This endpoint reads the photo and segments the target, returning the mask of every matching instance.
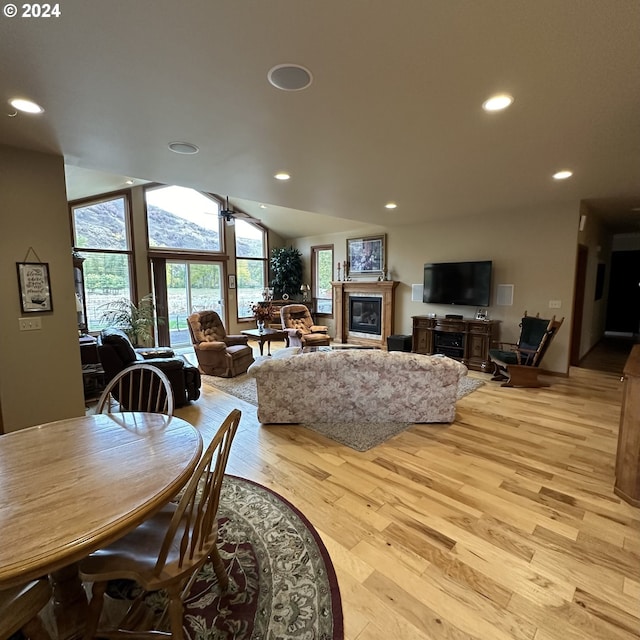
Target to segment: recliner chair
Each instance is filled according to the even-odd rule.
[[[201,378],[198,368],[191,365],[182,358],[175,356],[173,350],[167,347],[134,349],[128,337],[122,330],[115,328],[108,328],[103,330],[98,337],[98,354],[105,373],[106,382],[110,381],[118,373],[132,364],[139,362],[145,362],[155,366],[165,373],[171,383],[176,407],[182,406],[193,400],[197,400],[200,394]]]
[[[314,324],[310,311],[304,304],[290,304],[282,307],[280,311],[282,325],[283,329],[287,332],[289,340],[289,346],[294,347],[303,347],[330,346],[331,338],[328,333],[328,327]]]
[[[253,352],[248,343],[248,337],[243,335],[228,335],[217,312],[210,310],[204,310],[190,315],[187,320],[195,352],[201,371],[206,374],[221,377],[233,377],[246,372],[248,368],[254,361]]]

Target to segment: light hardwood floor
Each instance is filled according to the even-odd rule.
[[[372,450],[361,454],[298,426],[260,426],[253,406],[205,385],[201,399],[175,413],[198,426],[208,438],[234,406],[244,412],[227,471],[269,486],[297,506],[317,528],[333,560],[341,590],[346,640],[513,640],[628,640],[640,638],[640,510],[623,502],[612,492],[621,394],[620,374],[573,368],[569,378],[553,377],[550,389],[507,389],[489,381],[489,375],[469,374],[488,381],[483,387],[458,402],[456,420],[452,425],[417,425]],[[292,380],[291,402],[300,391]]]

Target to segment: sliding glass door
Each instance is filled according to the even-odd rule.
[[[166,260],[167,314],[170,342],[171,347],[183,347],[191,344],[187,323],[187,317],[193,312],[208,309],[217,311],[224,323],[225,319],[225,312],[224,291],[222,287],[223,277],[222,263],[193,261]]]

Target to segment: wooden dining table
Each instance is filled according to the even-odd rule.
[[[73,637],[81,633],[86,609],[86,597],[77,572],[77,562],[89,553],[110,543],[134,528],[172,499],[186,483],[195,468],[202,453],[202,439],[200,433],[186,421],[161,414],[131,412],[78,417],[32,427],[0,436],[0,588],[12,586],[48,574],[54,587],[54,610],[60,639]]]

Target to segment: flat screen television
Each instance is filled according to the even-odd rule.
[[[469,261],[465,262],[433,263],[424,265],[423,303],[463,305],[482,307],[489,307],[491,288],[492,261]]]

